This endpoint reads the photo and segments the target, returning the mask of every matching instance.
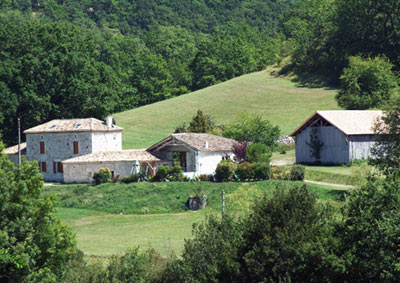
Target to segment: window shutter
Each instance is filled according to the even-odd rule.
[[[58,171],[59,173],[63,173],[63,164],[60,162],[58,162]]]
[[[53,162],[53,172],[56,173],[57,173],[57,163],[55,162]]]
[[[40,163],[42,164],[42,172],[47,172],[46,163],[47,162],[44,162]]]
[[[45,154],[45,145],[44,141],[40,141],[40,154]]]
[[[74,154],[78,154],[79,152],[78,141],[74,141],[73,144],[73,148]]]

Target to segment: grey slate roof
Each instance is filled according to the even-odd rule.
[[[88,163],[106,162],[131,161],[161,161],[161,160],[149,152],[144,149],[137,149],[133,150],[126,150],[116,151],[98,152],[92,153],[68,159],[61,162],[65,164]]]
[[[124,130],[121,127],[114,125],[110,128],[108,128],[104,121],[99,120],[94,118],[83,118],[81,119],[56,119],[34,127],[24,131],[25,134],[38,133],[51,133],[74,132],[118,132]]]
[[[308,126],[308,123],[312,120],[317,116],[321,117],[347,135],[371,135],[375,134],[374,129],[376,122],[381,121],[383,113],[381,110],[329,110],[325,111],[317,111],[301,125],[289,135],[294,136]]]
[[[148,148],[149,151],[156,150],[156,148],[160,146],[165,143],[171,142],[175,139],[199,151],[206,152],[228,152],[232,151],[232,148],[235,143],[238,143],[235,140],[214,135],[210,134],[200,133],[179,133],[175,134],[172,134],[165,139]],[[204,145],[207,143],[207,146]]]

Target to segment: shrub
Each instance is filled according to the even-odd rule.
[[[246,155],[247,161],[254,163],[255,162],[260,162],[269,163],[270,159],[272,155],[269,149],[266,145],[258,143],[255,143],[248,146],[246,151]]]
[[[233,160],[222,160],[217,166],[215,176],[215,180],[218,182],[225,182],[233,179],[235,170],[236,164],[231,161]]]
[[[198,176],[199,181],[206,181],[210,182],[214,181],[213,175],[202,174]]]
[[[94,181],[96,185],[109,182],[111,181],[111,173],[110,169],[106,168],[101,168],[99,171],[94,173],[93,176]]]
[[[253,179],[254,179],[254,171],[253,166],[252,164],[248,162],[244,162],[244,163],[238,165],[236,170],[235,171],[235,172],[238,177],[240,181],[244,181],[248,180],[249,181]]]
[[[127,176],[126,176],[120,179],[121,182],[124,183],[129,184],[127,183],[139,182],[148,181],[148,180],[147,176],[143,173],[138,173]]]
[[[293,165],[290,171],[290,180],[295,180],[293,181],[300,180],[304,180],[305,172],[305,167],[301,165]]]
[[[279,180],[290,180],[290,170],[285,168],[281,168],[275,167],[271,170],[272,179]]]
[[[171,166],[166,166],[160,165],[162,166],[159,166],[156,174],[152,179],[152,181],[158,182],[163,181],[168,181],[166,180],[173,181],[181,181],[185,179],[184,177],[182,168],[179,166],[169,167]]]
[[[253,164],[254,178],[257,180],[266,180],[270,179],[271,171],[270,167],[268,163],[259,162]]]
[[[181,181],[185,179],[183,174],[183,170],[182,170],[181,166],[175,166],[173,167],[169,167],[168,175],[168,179],[171,181]]]
[[[279,152],[281,154],[287,154],[285,153],[291,149],[289,145],[280,143],[281,144],[278,144],[277,148],[277,152]]]

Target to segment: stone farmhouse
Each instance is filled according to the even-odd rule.
[[[148,175],[154,175],[160,165],[172,165],[178,162],[183,169],[186,176],[192,178],[201,174],[213,174],[218,163],[223,159],[233,157],[232,148],[234,140],[207,134],[184,133],[180,134],[174,134],[159,142],[147,149],[140,149],[122,150],[122,134],[123,128],[114,125],[112,118],[108,117],[106,122],[93,118],[62,120],[53,120],[35,127],[25,130],[26,143],[21,144],[21,153],[26,155],[28,161],[38,160],[39,170],[43,175],[45,181],[50,181],[70,183],[78,183],[93,182],[93,173],[102,168],[109,168],[113,176],[128,176],[142,171]],[[18,163],[18,145],[3,150],[13,162]]]
[[[347,164],[354,160],[367,159],[371,156],[371,149],[375,143],[376,137],[374,130],[376,122],[381,121],[382,111],[376,110],[336,110],[332,111],[317,111],[289,135],[295,137],[296,149],[296,163],[309,163],[336,164]],[[320,145],[318,150],[315,149],[315,143]]]

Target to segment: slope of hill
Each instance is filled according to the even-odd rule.
[[[260,114],[264,118],[279,126],[283,134],[287,135],[316,110],[333,109],[339,109],[334,98],[337,91],[329,89],[299,87],[293,82],[289,80],[272,76],[269,71],[260,71],[233,79],[229,81],[181,96],[120,113],[114,114],[117,124],[124,127],[123,138],[123,148],[142,148],[147,147],[171,134],[176,127],[184,122],[189,122],[199,108],[210,115],[220,124],[227,124],[238,119],[243,111]]]

